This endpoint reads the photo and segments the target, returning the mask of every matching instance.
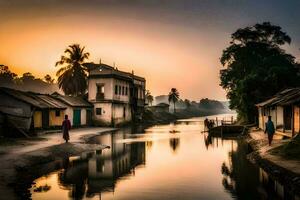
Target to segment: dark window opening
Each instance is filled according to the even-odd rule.
[[[128,95],[128,87],[126,87],[125,90],[125,95]]]
[[[122,95],[125,95],[125,89],[123,85],[122,88]]]
[[[115,93],[117,96],[118,92],[118,85],[115,85]]]
[[[102,108],[96,108],[96,115],[102,115]]]
[[[55,112],[55,116],[58,117],[60,117],[60,110],[56,110]]]

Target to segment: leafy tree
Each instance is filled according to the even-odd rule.
[[[149,90],[147,90],[146,93],[146,98],[148,103],[152,106],[153,101],[154,99]]]
[[[186,107],[186,109],[189,109],[191,107],[191,103],[190,100],[186,99],[185,98],[184,103]]]
[[[176,88],[172,88],[170,92],[169,91],[168,99],[169,103],[172,102],[174,106],[174,114],[176,111],[176,107],[175,105],[176,103],[179,99],[179,93],[177,89]]]
[[[55,80],[48,74],[44,77],[44,79],[45,81],[50,84],[53,84]]]
[[[87,69],[83,64],[88,57],[89,57],[89,53],[84,51],[85,47],[80,47],[80,45],[78,44],[74,44],[69,46],[68,47],[64,52],[65,55],[61,56],[61,58],[57,63],[56,61],[56,66],[61,66],[59,70],[57,72],[59,88],[63,88],[62,89],[66,95],[75,95],[73,96],[81,95],[85,94],[87,87]]]
[[[281,30],[281,27],[273,25],[267,21],[261,24],[256,24],[253,26],[239,29],[231,35],[232,39],[229,46],[224,50],[220,60],[222,65],[227,68],[220,71],[221,86],[227,91],[227,97],[230,101],[230,108],[237,110],[239,117],[245,121],[253,122],[256,112],[255,104],[269,98],[277,92],[288,87],[299,86],[299,65],[295,62],[295,58],[291,55],[286,53],[280,46],[291,43],[291,39],[286,33]]]
[[[17,75],[9,70],[8,66],[2,65],[0,65],[0,85],[9,85],[14,84],[14,80],[17,76]]]
[[[199,104],[199,108],[204,109],[212,109],[219,110],[224,109],[224,107],[222,103],[216,100],[212,100],[207,98],[204,98],[200,100]]]

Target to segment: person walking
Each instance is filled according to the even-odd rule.
[[[275,128],[273,123],[271,119],[271,116],[268,116],[268,120],[265,126],[265,132],[266,134],[267,132],[269,145],[270,147],[273,139],[273,136],[275,132]]]
[[[67,144],[70,138],[69,135],[69,131],[71,128],[71,124],[69,118],[68,120],[68,115],[65,115],[65,118],[62,124],[63,137]]]

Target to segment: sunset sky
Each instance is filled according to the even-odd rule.
[[[102,62],[111,65],[115,64],[119,69],[127,71],[135,70],[135,74],[143,76],[147,79],[147,87],[154,95],[167,94],[171,87],[175,87],[179,90],[181,97],[196,100],[205,97],[221,100],[226,100],[225,93],[219,86],[219,71],[222,67],[219,61],[222,51],[229,44],[230,34],[240,27],[252,25],[258,22],[269,21],[282,27],[292,38],[292,43],[286,50],[298,58],[300,54],[300,0],[285,1],[279,0],[84,0],[0,0],[0,64],[8,65],[11,70],[21,74],[28,71],[39,77],[49,74],[54,76],[57,69],[54,65],[68,45],[78,43],[84,46],[91,55],[89,61],[98,63],[101,57]]]

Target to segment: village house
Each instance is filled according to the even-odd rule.
[[[49,95],[41,94],[37,94],[29,92],[25,92],[7,88],[0,88],[0,107],[1,113],[4,113],[3,116],[4,125],[6,126],[15,128],[21,131],[27,131],[37,129],[55,127],[61,126],[62,121],[64,116],[64,112],[67,108],[65,104],[53,98]]]
[[[258,111],[258,124],[259,128],[265,130],[265,124],[267,121],[268,116],[271,116],[277,133],[287,136],[291,137],[300,132],[300,114],[299,116],[300,110],[300,88],[290,88],[292,89],[287,89],[280,92],[275,95],[271,98],[263,102],[256,104]]]
[[[111,126],[118,125],[130,122],[134,119],[141,118],[142,112],[144,108],[145,104],[145,79],[134,74],[133,72],[129,73],[118,70],[118,69],[105,64],[86,63],[85,66],[89,69],[88,84],[88,101],[93,104],[94,108],[93,115],[93,120],[95,125],[109,125]]]
[[[66,107],[65,114],[68,115],[69,120],[70,118],[71,125],[76,127],[81,126],[88,126],[92,125],[92,117],[93,105],[86,101],[81,97],[65,96],[55,92],[51,96],[65,104],[67,108]]]

